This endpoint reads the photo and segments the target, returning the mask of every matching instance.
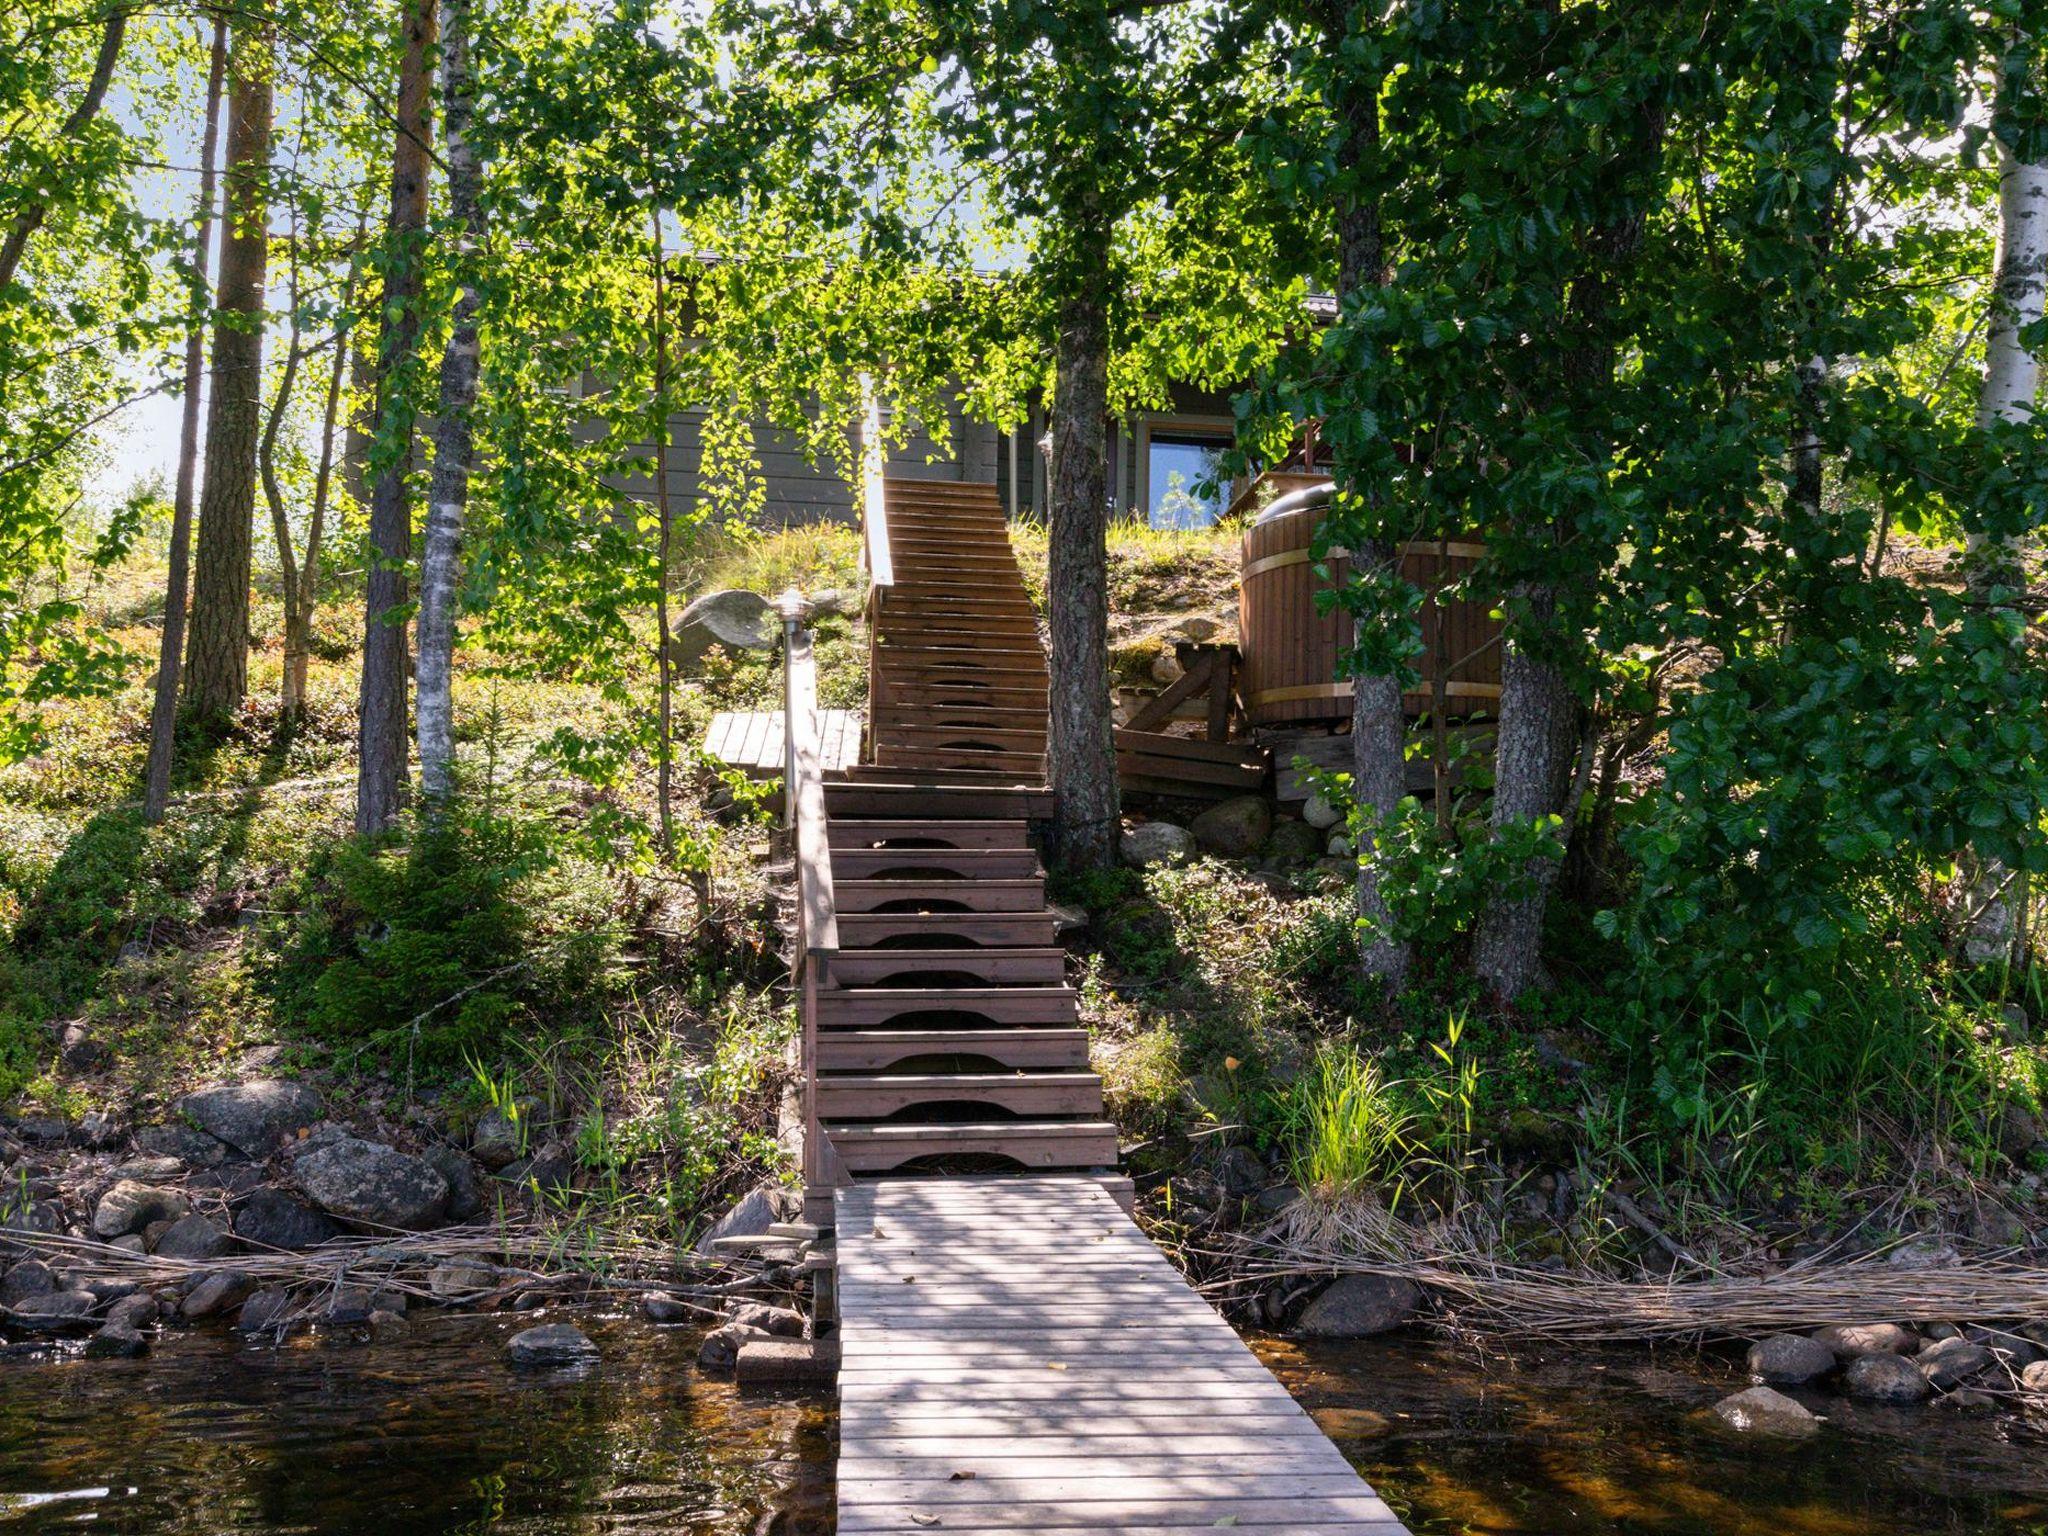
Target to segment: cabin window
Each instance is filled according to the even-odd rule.
[[[1154,427],[1146,436],[1146,512],[1151,526],[1160,529],[1193,529],[1213,525],[1228,503],[1228,480],[1220,480],[1220,462],[1232,443],[1229,432]]]

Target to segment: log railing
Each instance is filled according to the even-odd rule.
[[[871,380],[863,379],[864,407],[860,435],[858,506],[861,512],[863,536],[863,562],[869,583],[866,611],[868,634],[867,666],[868,680],[868,761],[873,761],[874,732],[871,725],[878,715],[881,703],[876,647],[881,611],[895,582],[884,484],[886,460],[879,395]]]
[[[792,977],[799,1001],[801,1036],[799,1067],[805,1132],[803,1170],[806,1189],[821,1189],[835,1181],[835,1169],[818,1120],[816,1084],[818,990],[831,984],[829,971],[840,946],[819,747],[816,665],[802,597],[793,590],[783,594],[777,605],[784,628],[785,683],[784,698],[785,747],[784,826],[791,843],[797,883],[797,927]]]

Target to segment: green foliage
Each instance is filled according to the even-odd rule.
[[[545,821],[525,814],[463,806],[416,830],[409,845],[385,840],[343,842],[307,873],[302,908],[290,916],[273,985],[286,1014],[340,1046],[421,1072],[445,1073],[470,1058],[497,1054],[518,1037],[571,1034],[594,1021],[608,993],[620,936],[605,887],[563,853]]]

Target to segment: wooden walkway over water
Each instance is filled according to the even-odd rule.
[[[800,1004],[807,1221],[832,1233],[829,1293],[840,1331],[841,1445],[838,1530],[845,1536],[1083,1531],[1139,1536],[1233,1527],[1316,1536],[1405,1536],[1399,1523],[1215,1311],[1194,1292],[1126,1214],[1130,1195],[1055,931],[1029,826],[1051,809],[1045,774],[1046,659],[992,488],[882,480],[872,416],[864,490],[869,596],[871,726],[862,759],[826,782],[812,653],[794,600],[787,609],[787,815],[798,883],[795,973]]]

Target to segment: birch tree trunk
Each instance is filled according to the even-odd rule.
[[[1999,232],[1986,345],[1986,359],[1977,412],[1978,426],[1989,429],[2000,423],[2030,421],[2037,407],[2041,384],[2041,356],[2026,345],[2024,330],[2042,320],[2048,291],[2048,163],[2025,163],[2002,151]],[[2024,877],[1990,857],[1972,856],[1963,898],[1965,959],[1974,964],[1996,963],[2013,957],[2026,888]],[[1970,586],[1977,596],[2016,591],[2023,583],[2018,549],[2009,542],[1971,537]]]
[[[169,545],[164,619],[153,703],[145,781],[143,818],[146,824],[159,823],[166,809],[174,761],[176,715],[186,626],[191,534],[196,491],[200,412],[205,360],[205,326],[195,321],[188,333],[185,354],[179,454]],[[204,305],[211,262],[221,95],[226,64],[227,26],[224,18],[215,17],[200,157],[201,185],[196,219],[193,260],[197,301]]]
[[[238,712],[246,693],[254,500],[262,413],[264,308],[268,257],[267,184],[272,112],[270,37],[261,21],[238,21],[233,29],[228,68],[229,89],[223,237],[212,355],[212,392],[208,407],[203,489],[199,503],[196,565],[184,683],[186,709],[202,720],[221,722]]]
[[[104,22],[92,72],[83,95],[58,129],[53,142],[54,152],[61,156],[91,125],[104,104],[121,49],[130,12],[126,7],[111,12]],[[0,291],[8,287],[14,280],[29,241],[48,215],[50,205],[47,200],[31,201],[12,218],[4,241],[0,241]]]
[[[1121,827],[1110,710],[1107,652],[1107,530],[1108,220],[1091,208],[1083,212],[1074,236],[1072,287],[1058,314],[1049,499],[1048,599],[1050,633],[1048,762],[1053,798],[1052,854],[1068,870],[1112,868],[1117,861]]]
[[[405,377],[419,348],[422,244],[427,216],[428,145],[435,0],[405,0],[405,42],[397,100],[390,211],[387,219],[376,386],[376,434],[385,457],[370,493],[368,564],[360,690],[356,830],[366,836],[387,828],[403,806],[407,781],[407,636],[397,613],[407,598],[406,565],[411,553],[412,531],[407,484],[413,461],[414,412]]]
[[[445,148],[451,211],[460,234],[456,265],[461,285],[440,370],[434,457],[422,565],[418,616],[417,729],[423,798],[432,812],[444,807],[452,793],[452,658],[465,517],[473,450],[472,414],[479,373],[478,313],[482,300],[475,276],[484,234],[475,150],[469,134],[473,103],[469,32],[469,0],[440,0]]]

